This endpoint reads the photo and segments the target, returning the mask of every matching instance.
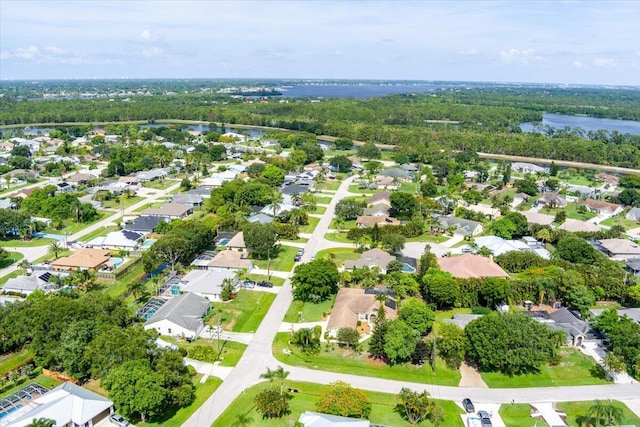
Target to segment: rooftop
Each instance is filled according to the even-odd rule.
[[[502,268],[491,259],[476,255],[469,254],[465,254],[461,256],[440,258],[436,259],[442,271],[448,272],[453,276],[459,278],[501,277],[509,278],[509,276]]]

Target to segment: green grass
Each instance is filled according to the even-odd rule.
[[[331,203],[332,199],[331,197],[317,196],[316,197],[316,203],[319,204],[323,204],[327,205]]]
[[[381,191],[378,189],[373,190],[366,188],[368,189],[361,189],[359,188],[359,184],[352,184],[348,187],[348,191],[351,193],[356,194],[373,195],[378,193]]]
[[[213,302],[214,313],[207,324],[216,325],[219,317],[223,329],[235,332],[255,332],[269,309],[276,296],[272,293],[241,289],[234,300],[225,303],[221,302]]]
[[[348,230],[352,228],[356,227],[356,220],[350,220],[346,221],[343,221],[342,228],[342,230]],[[333,229],[337,229],[336,223],[336,219],[333,219],[330,224],[329,228]]]
[[[164,204],[166,203],[162,202],[157,202],[155,203],[148,203],[141,206],[137,208],[134,212],[141,212],[149,208],[158,208]]]
[[[0,358],[0,374],[5,374],[25,364],[33,358],[34,354],[28,350],[24,349],[19,352],[15,352],[1,355]]]
[[[315,210],[311,213],[316,214],[323,214],[325,213],[327,208],[323,206],[316,206]]]
[[[55,229],[52,227],[47,227],[43,232],[47,233],[65,235],[65,234],[70,235],[75,234],[92,225],[114,214],[113,212],[102,211],[98,210],[98,215],[93,221],[84,223],[78,223],[70,219],[67,219],[63,221],[64,228],[60,229]]]
[[[193,403],[187,407],[178,409],[156,420],[155,419],[149,422],[135,424],[141,427],[179,427],[212,395],[222,382],[221,379],[214,377],[209,377],[204,384],[200,384],[200,380],[203,376],[199,374],[193,378],[193,382],[196,387],[195,395],[195,399]]]
[[[318,224],[320,220],[320,218],[314,217],[308,217],[308,224],[300,228],[300,232],[302,233],[306,233],[311,234],[314,230]]]
[[[272,270],[289,272],[292,269],[295,263],[294,258],[297,253],[298,247],[288,246],[284,245],[280,245],[280,249],[277,257],[272,259],[271,259],[269,268]],[[269,264],[268,260],[253,260],[254,264],[261,269],[267,269],[268,264]]]
[[[294,300],[290,306],[284,318],[285,322],[293,323],[304,322],[314,322],[323,320],[323,314],[330,313],[336,296],[332,296],[329,300],[316,304]]]
[[[284,284],[285,280],[284,278],[273,276],[269,279],[266,275],[250,274],[246,276],[249,279],[257,282],[260,281],[267,281],[271,282],[274,286],[281,286]]]
[[[19,262],[24,258],[23,254],[19,252],[7,251],[8,255],[7,258],[3,259],[0,263],[0,269],[5,268],[15,263]]]
[[[33,264],[37,264],[41,263],[45,261],[52,261],[56,259],[54,253],[52,252],[47,252],[47,254],[33,261]],[[72,252],[69,250],[65,250],[63,249],[58,252],[58,258],[69,256]]]
[[[126,273],[120,276],[118,280],[114,282],[110,280],[106,285],[106,291],[110,296],[115,297],[120,297],[125,295],[128,286],[132,281],[136,280],[144,273],[144,269],[142,263],[139,263],[134,266]]]
[[[341,184],[340,182],[334,181],[326,181],[316,186],[318,189],[325,190],[337,191]]]
[[[590,370],[594,365],[594,360],[575,349],[563,348],[561,351],[561,362],[556,366],[543,366],[538,374],[517,375],[510,377],[501,373],[487,372],[482,372],[481,376],[490,388],[512,388],[533,387],[556,386],[569,386],[590,385],[609,384],[609,381],[595,377],[590,374]]]
[[[511,427],[531,427],[535,420],[530,416],[531,410],[530,406],[527,404],[522,404],[504,404],[500,406],[499,414],[503,420],[505,425]]]
[[[0,286],[4,286],[5,284],[9,279],[17,277],[23,274],[23,272],[19,269],[18,269],[0,278]]]
[[[288,243],[307,243],[309,239],[301,237],[298,237],[300,238],[294,240],[286,239],[280,239],[279,241],[285,244]]]
[[[47,245],[56,240],[48,238],[34,238],[30,240],[13,239],[11,240],[4,240],[0,241],[0,247],[32,247],[43,246]]]
[[[267,387],[265,382],[246,389],[223,413],[213,424],[212,427],[228,427],[233,424],[238,414],[245,414],[253,419],[252,425],[263,427],[275,427],[290,426],[295,423],[303,412],[315,410],[315,403],[326,386],[310,383],[286,381],[284,387],[297,389],[298,393],[291,393],[291,399],[289,403],[290,413],[279,419],[263,419],[255,409],[253,402],[256,395]],[[397,402],[395,395],[384,393],[364,391],[373,407],[368,418],[371,422],[388,426],[399,427],[407,427],[412,426],[394,410]],[[459,415],[462,411],[454,402],[434,399],[435,403],[444,410],[444,420],[440,425],[444,427],[459,427],[463,425]],[[429,427],[433,425],[428,420],[420,424],[420,426]]]
[[[320,354],[310,356],[302,353],[295,347],[288,345],[289,333],[283,332],[277,334],[273,344],[273,353],[275,358],[286,364],[333,372],[413,382],[454,386],[460,382],[460,373],[456,370],[448,369],[442,361],[438,360],[436,364],[436,372],[433,372],[430,366],[416,366],[407,364],[388,366],[381,362],[369,359],[364,352],[359,355],[335,346],[334,350],[326,351],[324,344]],[[290,354],[285,354],[283,349],[289,349]]]
[[[605,220],[601,222],[602,225],[609,226],[613,226],[618,225],[622,226],[626,230],[635,228],[640,227],[640,224],[634,221],[628,220],[622,216],[615,216],[617,217],[612,217]]]
[[[325,239],[329,241],[343,243],[353,244],[354,242],[351,240],[347,238],[347,233],[326,233],[324,236]]]
[[[417,190],[418,186],[419,185],[413,182],[409,182],[405,181],[400,186],[399,191],[415,194]]]
[[[585,186],[591,187],[595,182],[591,179],[579,174],[560,172],[558,178],[562,182],[569,183],[569,184]]]
[[[106,236],[110,232],[117,231],[119,227],[109,226],[104,226],[99,228],[80,237],[78,240],[84,242],[88,242],[96,238]]]
[[[423,234],[419,236],[412,238],[407,238],[406,241],[409,242],[424,242],[437,243],[441,243],[445,242],[450,239],[450,237],[443,235],[438,235],[436,236],[427,234]],[[468,242],[464,243],[468,244]]]
[[[8,390],[0,394],[0,399],[8,396],[23,388],[27,385],[34,382],[39,384],[45,387],[50,390],[61,384],[61,381],[41,374],[32,379],[29,379],[23,383],[15,386]]]
[[[597,216],[595,213],[587,211],[586,213],[579,213],[577,210],[577,203],[568,203],[565,208],[560,208],[556,209],[545,207],[540,210],[540,213],[542,213],[555,216],[559,210],[563,210],[567,213],[567,218],[585,221],[595,218]]]
[[[0,193],[0,198],[15,192],[19,190],[34,184],[44,181],[43,179],[39,179],[33,182],[28,182],[8,188],[4,188],[6,184],[6,181],[3,181],[2,184],[3,189]]]
[[[103,201],[101,205],[105,208],[110,208],[119,209],[120,207],[127,208],[145,199],[139,196],[133,196],[128,198],[125,196],[121,196],[120,199],[121,203],[118,201],[113,200]]]
[[[577,421],[578,418],[586,416],[589,411],[590,407],[594,405],[595,401],[588,401],[584,402],[561,402],[557,404],[557,409],[567,414],[567,420],[566,418],[567,425],[573,426],[574,425],[579,425]],[[622,411],[622,419],[620,424],[615,423],[614,425],[633,425],[640,426],[640,418],[635,415],[623,402],[617,401],[612,401],[611,404],[621,409]],[[609,404],[609,400],[605,400],[604,403]],[[609,424],[600,424],[604,426]]]
[[[236,365],[242,356],[248,345],[232,341],[220,340],[220,347],[221,354],[220,361],[220,366],[232,367]],[[162,340],[172,343],[188,351],[191,348],[197,346],[210,346],[217,349],[217,340],[215,337],[211,340],[198,337],[195,342],[189,342],[169,336],[162,336]]]
[[[320,259],[322,258],[326,259],[330,259],[330,254],[333,254],[334,259],[338,266],[342,265],[346,260],[357,260],[361,258],[361,254],[355,252],[355,248],[330,248],[321,251],[317,253],[316,258]]]
[[[175,184],[176,184],[177,181],[170,179],[159,179],[154,181],[146,182],[142,185],[144,186],[142,187],[149,188],[160,190],[164,190],[170,187]]]

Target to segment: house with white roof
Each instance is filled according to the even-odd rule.
[[[235,277],[235,272],[230,270],[192,270],[180,280],[181,291],[187,293],[193,293],[210,301],[222,301],[221,295],[224,285],[226,279],[231,280],[235,287],[237,285]]]
[[[106,236],[96,238],[87,243],[87,247],[106,249],[115,249],[134,250],[138,248],[140,240],[145,236],[145,233],[138,232],[127,230],[126,229],[108,233]]]
[[[355,418],[351,418],[315,412],[310,411],[306,411],[301,414],[298,421],[305,427],[370,427],[371,425],[370,421]]]

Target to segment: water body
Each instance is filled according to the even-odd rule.
[[[586,132],[592,131],[605,130],[609,132],[616,131],[622,134],[627,134],[640,135],[640,121],[623,120],[600,118],[555,114],[544,114],[541,124],[543,126],[547,125],[557,129],[564,129],[565,127],[574,128],[580,128]],[[540,129],[532,123],[526,122],[520,125],[523,132],[540,132]]]

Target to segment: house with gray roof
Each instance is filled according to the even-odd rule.
[[[441,228],[445,230],[450,228],[454,228],[456,233],[472,236],[480,234],[483,230],[483,226],[480,222],[453,217],[444,217],[437,218]]]
[[[204,323],[203,319],[210,307],[210,302],[205,298],[194,293],[186,293],[175,297],[166,302],[154,315],[145,322],[144,327],[145,330],[155,329],[160,335],[179,336],[187,339],[194,338],[201,332],[204,327]]]
[[[248,219],[249,222],[254,223],[267,224],[273,222],[274,218],[271,216],[261,212],[260,213],[253,215],[251,215]]]
[[[543,311],[529,312],[535,320],[545,324],[553,330],[560,330],[566,333],[567,345],[577,347],[581,347],[585,341],[600,342],[603,337],[594,330],[589,323],[583,320],[571,311],[564,307],[561,307],[551,312]]]
[[[631,259],[626,260],[626,270],[632,274],[636,275],[640,275],[640,258],[635,258]]]
[[[130,231],[142,233],[151,233],[156,226],[163,222],[170,222],[170,219],[168,217],[156,216],[141,216],[135,218],[129,223],[125,224],[124,229]]]
[[[640,222],[640,207],[635,207],[631,209],[630,209],[625,216],[625,218],[631,221],[633,221]]]
[[[361,269],[365,267],[378,267],[382,274],[386,274],[388,264],[397,258],[377,248],[372,249],[362,253],[360,259],[356,260],[349,260],[345,261],[344,266],[345,270]]]
[[[192,270],[180,280],[181,286],[181,291],[187,293],[193,293],[210,301],[222,301],[221,295],[224,285],[225,280],[230,279],[236,287],[235,272],[230,270]]]
[[[179,193],[172,196],[172,202],[187,205],[193,207],[197,207],[202,206],[203,202],[203,196],[198,194]]]
[[[163,205],[158,208],[148,208],[142,211],[140,215],[143,216],[152,216],[167,217],[173,219],[182,219],[193,213],[193,207],[191,206],[171,202]]]
[[[378,173],[377,177],[387,177],[396,178],[402,180],[408,180],[412,178],[412,174],[401,168],[393,167],[395,168],[391,168],[381,171],[383,172]]]

